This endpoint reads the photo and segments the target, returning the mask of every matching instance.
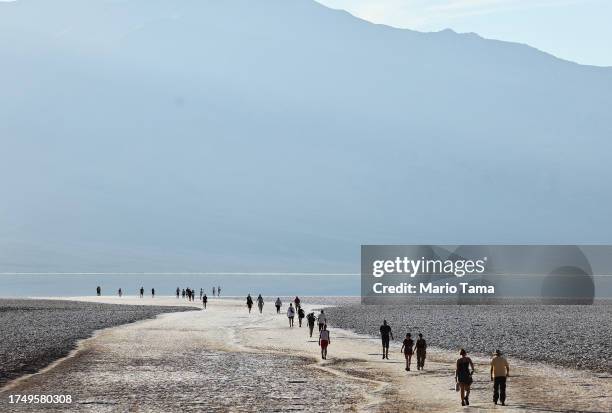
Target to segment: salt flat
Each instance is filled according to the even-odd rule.
[[[452,412],[461,410],[459,397],[454,391],[453,371],[455,355],[445,350],[429,349],[426,371],[404,371],[404,361],[397,344],[392,344],[389,361],[381,359],[379,342],[376,338],[333,327],[335,321],[330,318],[331,338],[328,360],[320,360],[316,338],[308,338],[307,327],[289,329],[285,314],[277,315],[270,301],[260,315],[255,308],[250,315],[240,300],[210,299],[208,310],[166,314],[153,319],[104,330],[82,342],[77,352],[42,372],[15,382],[0,393],[0,411],[40,411],[40,406],[13,407],[7,404],[7,394],[72,394],[75,401],[71,406],[46,406],[51,411],[229,411],[426,411]],[[594,373],[555,368],[547,365],[510,360],[513,367],[508,389],[508,411],[571,411],[610,412],[612,385],[609,379],[597,377]],[[469,410],[500,411],[492,403],[487,360],[475,357],[476,373]],[[192,305],[183,300],[166,297],[143,299],[123,297],[121,304]],[[84,297],[80,300],[115,303],[120,299],[109,297]]]

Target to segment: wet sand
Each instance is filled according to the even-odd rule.
[[[306,327],[289,329],[286,314],[276,315],[272,302],[265,305],[262,316],[255,310],[249,315],[242,301],[212,299],[208,310],[160,315],[155,319],[105,330],[90,339],[83,341],[75,354],[40,373],[15,382],[0,392],[0,411],[40,411],[42,406],[15,407],[7,404],[8,394],[71,394],[75,402],[69,406],[44,406],[51,411],[276,411],[436,411],[440,412],[471,411],[570,411],[611,412],[612,383],[609,377],[510,359],[512,374],[508,384],[508,407],[493,406],[487,359],[476,359],[476,374],[469,408],[462,408],[454,388],[453,371],[454,354],[430,348],[425,371],[404,372],[404,361],[397,345],[393,342],[389,361],[381,359],[379,340],[345,330],[332,328],[328,360],[321,360],[316,338],[309,339]],[[155,298],[155,305],[178,305],[175,298]],[[87,300],[117,302],[112,298],[87,298]],[[136,298],[134,303],[145,304]]]

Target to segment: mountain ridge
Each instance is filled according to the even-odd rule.
[[[253,1],[185,2],[201,12],[178,11],[167,1],[22,1],[6,5],[18,11],[0,14],[0,57],[11,64],[1,66],[0,139],[7,150],[0,160],[0,180],[7,201],[0,206],[0,269],[84,271],[102,268],[155,271],[154,267],[195,270],[356,271],[360,244],[428,243],[440,244],[609,242],[611,194],[604,190],[612,170],[607,159],[612,131],[608,108],[612,106],[612,70],[567,62],[529,47],[466,35],[430,34],[380,27],[310,1]]]

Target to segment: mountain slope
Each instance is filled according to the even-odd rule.
[[[568,63],[526,46],[449,32],[422,33],[371,24],[307,0],[243,0],[174,2],[135,0],[21,0],[0,5],[0,94],[1,185],[5,202],[0,203],[0,266],[4,271],[167,270],[356,270],[361,243],[610,242],[609,154],[611,147],[612,70]]]

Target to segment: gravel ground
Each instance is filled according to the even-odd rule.
[[[369,305],[349,305],[326,309],[330,325],[353,330],[360,333],[378,336],[382,319],[387,319],[393,330],[396,341],[401,341],[408,331],[414,336],[422,331],[429,345],[458,352],[459,348],[464,347],[469,352],[487,355],[499,348],[510,358],[514,357],[522,359],[602,372],[612,373],[611,355],[612,351],[612,303],[606,303],[589,306],[511,305],[403,305],[391,306]]]
[[[0,299],[0,324],[1,328],[0,353],[0,387],[9,381],[22,375],[35,372],[46,366],[55,360],[65,356],[74,348],[78,340],[89,337],[96,330],[133,322],[169,312],[194,310],[187,307],[165,307],[118,305],[99,304],[67,301],[10,299]]]

